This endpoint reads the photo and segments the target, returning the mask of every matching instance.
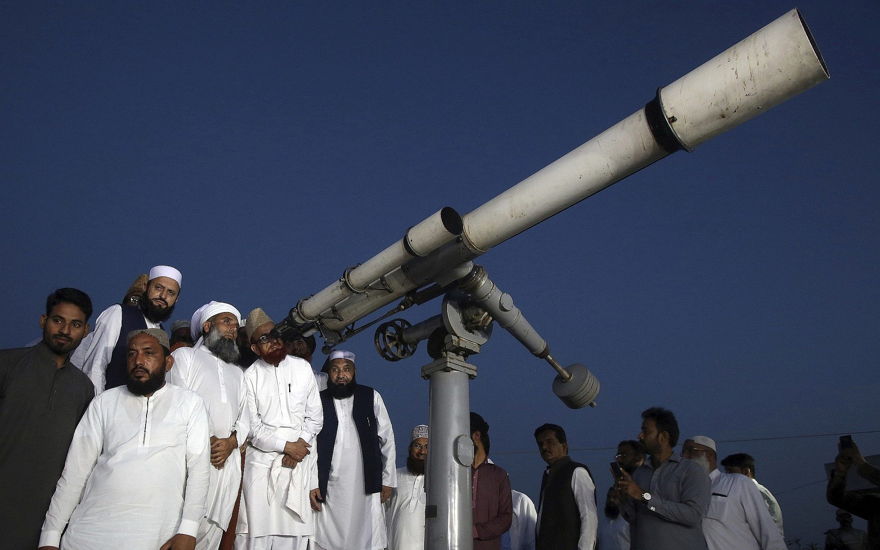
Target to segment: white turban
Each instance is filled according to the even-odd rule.
[[[422,424],[414,427],[411,433],[411,442],[419,438],[429,438],[429,426]]]
[[[337,359],[342,359],[347,360],[355,364],[355,354],[349,351],[343,350],[334,350],[329,354],[328,362]]]
[[[148,276],[148,280],[152,280],[159,277],[167,277],[177,282],[178,286],[182,286],[182,275],[180,271],[173,267],[164,265],[159,265],[151,268]]]
[[[190,329],[191,335],[194,341],[199,339],[202,329],[202,325],[200,321],[202,313],[210,304],[205,304],[197,309],[193,314],[191,318],[191,322]]]
[[[191,334],[194,340],[199,338],[204,323],[214,316],[221,313],[230,313],[235,316],[239,324],[241,324],[241,317],[240,313],[235,307],[230,304],[216,301],[212,301],[197,309],[192,316],[191,327]]]
[[[238,323],[241,324],[241,314],[235,307],[230,304],[221,302],[211,301],[205,307],[201,314],[199,321],[200,329],[203,324],[214,316],[221,313],[230,313],[234,315]]]

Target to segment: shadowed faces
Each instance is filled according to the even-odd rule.
[[[536,440],[537,445],[542,458],[549,465],[551,465],[560,459],[568,455],[568,450],[567,443],[561,443],[558,439],[556,433],[552,430],[545,430],[538,433]]]

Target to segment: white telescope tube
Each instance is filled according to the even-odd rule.
[[[465,216],[463,237],[470,248],[480,254],[679,149],[691,150],[697,145],[754,117],[770,108],[827,79],[829,75],[809,32],[796,8],[661,90],[656,99],[640,110]]]
[[[364,292],[370,284],[413,258],[425,256],[454,239],[461,233],[462,225],[461,217],[453,208],[445,207],[408,230],[404,237],[370,259],[354,268],[346,271],[342,278],[308,299],[302,301],[298,306],[298,313],[301,318],[296,320],[301,323],[315,320],[319,315],[353,294]]]
[[[476,258],[491,248],[613,184],[679,149],[690,150],[704,141],[736,126],[828,78],[828,71],[798,11],[792,10],[778,19],[676,81],[658,91],[657,96],[644,107],[579,147],[471,212],[464,217],[460,241],[441,246],[426,256],[404,263],[397,243],[368,263],[371,269],[358,273],[357,281],[346,282],[345,277],[317,295],[302,302],[294,320],[300,323],[311,322],[323,314],[321,322],[326,329],[339,330],[460,264]],[[383,276],[386,289],[356,293],[350,287],[362,288]],[[393,260],[378,260],[388,254]]]

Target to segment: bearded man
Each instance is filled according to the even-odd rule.
[[[425,509],[426,501],[425,484],[425,466],[428,449],[429,429],[428,425],[418,425],[412,430],[406,466],[397,470],[397,487],[387,503],[386,515],[388,544],[388,550],[420,550],[424,549],[425,529]]]
[[[3,520],[3,544],[9,548],[35,548],[43,520],[57,482],[62,472],[66,455],[76,426],[94,395],[94,388],[89,379],[67,359],[88,331],[88,319],[92,312],[91,300],[84,292],[71,288],[61,288],[48,296],[44,315],[40,316],[40,326],[43,332],[42,341],[33,347],[0,351],[0,468],[0,484],[6,496],[0,500],[0,516]]]
[[[180,348],[171,353],[176,367],[168,373],[168,382],[195,392],[204,400],[209,414],[211,461],[210,479],[206,515],[200,521],[196,548],[203,550],[216,550],[225,530],[229,524],[241,480],[240,454],[232,452],[239,447],[238,433],[244,441],[249,431],[245,414],[246,390],[241,369],[235,363],[239,354],[236,339],[241,314],[235,307],[227,303],[213,301],[200,308],[199,324],[203,336],[201,344],[194,348]]]
[[[318,488],[311,491],[310,497],[313,509],[318,512],[315,540],[320,550],[365,550],[385,548],[387,539],[383,504],[389,499],[396,484],[395,452],[394,437],[390,419],[380,394],[370,387],[356,383],[355,355],[348,351],[332,351],[329,357],[327,389],[319,392],[324,415],[324,427],[318,436]]]
[[[245,326],[252,350],[259,358],[246,370],[244,376],[247,392],[247,412],[251,426],[250,445],[246,451],[243,481],[243,500],[237,529],[236,546],[237,550],[268,550],[272,548],[304,550],[315,532],[314,513],[309,504],[309,490],[317,486],[317,470],[315,453],[309,452],[323,424],[323,414],[315,379],[309,364],[301,358],[289,356],[274,328],[275,324],[261,308],[249,312]]]
[[[93,399],[75,432],[63,471],[50,504],[39,541],[40,549],[79,548],[94,550],[190,550],[195,547],[197,529],[204,512],[209,480],[210,456],[208,421],[204,403],[199,396],[190,391],[165,382],[165,374],[173,365],[167,334],[159,329],[144,329],[129,333],[127,366],[129,380],[126,386],[110,389]]]
[[[71,362],[82,370],[91,380],[98,395],[104,390],[127,384],[128,377],[126,368],[127,346],[125,338],[130,331],[148,328],[163,328],[161,322],[166,321],[172,314],[180,293],[182,274],[174,267],[160,265],[150,268],[146,290],[136,303],[127,302],[110,306],[99,315],[96,321],[94,331],[85,338],[82,343],[71,356]]]
[[[711,499],[709,509],[702,521],[703,531],[709,550],[787,550],[781,533],[772,518],[757,487],[746,476],[739,474],[722,473],[717,467],[717,453],[715,441],[707,436],[698,435],[687,439],[682,446],[682,457],[699,463],[708,474],[711,481]]]

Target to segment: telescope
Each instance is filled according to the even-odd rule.
[[[528,322],[509,294],[504,293],[473,260],[505,241],[678,150],[692,151],[700,144],[743,123],[829,78],[827,67],[799,11],[794,9],[680,78],[658,90],[646,105],[564,156],[464,216],[446,206],[405,232],[403,237],[363,263],[344,270],[341,277],[317,293],[298,302],[278,328],[308,334],[320,332],[326,351],[369,327],[403,311],[443,296],[441,314],[414,325],[399,318],[381,324],[374,340],[381,356],[396,361],[413,355],[419,342],[427,340],[432,362],[423,366],[420,374],[430,382],[429,421],[432,439],[427,468],[426,549],[472,549],[470,468],[474,453],[469,432],[469,380],[477,375],[477,367],[467,362],[489,340],[493,322],[503,326],[535,356],[545,360],[556,371],[552,389],[568,407],[577,408],[595,404],[600,384],[584,365],[561,366],[551,354],[547,343]],[[354,323],[397,300],[401,301],[380,317],[358,328]]]

